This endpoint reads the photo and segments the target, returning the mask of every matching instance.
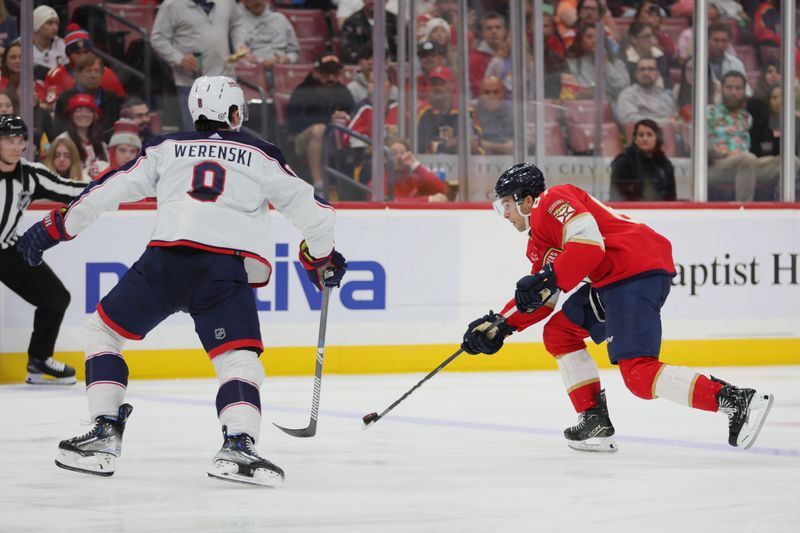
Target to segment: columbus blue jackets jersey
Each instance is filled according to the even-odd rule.
[[[149,246],[187,246],[223,254],[243,256],[249,282],[255,286],[268,284],[271,270],[267,257],[270,203],[302,232],[314,257],[324,257],[332,251],[335,213],[331,206],[313,194],[313,188],[293,173],[278,147],[242,132],[217,131],[177,133],[157,137],[147,144],[136,158],[119,169],[105,173],[70,204],[65,216],[65,230],[74,237],[105,211],[116,209],[121,204],[155,196],[157,200],[157,221]]]

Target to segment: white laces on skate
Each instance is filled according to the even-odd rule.
[[[58,361],[52,358],[53,357],[49,357],[43,361],[47,368],[51,370],[60,373],[65,371],[66,365],[64,362]]]

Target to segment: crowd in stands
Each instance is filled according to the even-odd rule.
[[[326,178],[324,155],[326,127],[334,123],[366,136],[372,135],[374,0],[131,0],[147,17],[154,59],[173,85],[178,104],[161,94],[148,101],[137,82],[118,65],[132,58],[111,53],[110,32],[90,22],[101,12],[82,1],[37,2],[33,15],[33,48],[35,89],[34,136],[36,157],[63,176],[85,181],[128,162],[158,130],[163,117],[173,117],[167,128],[193,129],[185,101],[193,80],[200,75],[229,74],[266,91],[272,124],[269,139],[307,166],[308,179],[321,191]],[[611,198],[625,200],[676,200],[674,171],[668,159],[691,156],[691,121],[694,110],[706,109],[708,124],[709,197],[720,200],[770,200],[776,198],[780,163],[780,2],[776,0],[708,0],[708,93],[702,105],[693,103],[693,0],[545,0],[542,22],[533,21],[532,2],[526,2],[526,70],[533,73],[533,28],[541,28],[545,39],[544,64],[547,111],[540,126],[562,135],[547,147],[551,155],[618,155],[612,165]],[[395,196],[440,199],[454,193],[441,178],[420,164],[408,140],[396,137],[401,120],[416,129],[418,154],[454,154],[465,144],[472,155],[509,155],[513,153],[512,51],[507,0],[469,0],[467,12],[467,58],[456,55],[460,24],[458,0],[418,0],[415,37],[409,44],[408,61],[415,65],[417,117],[398,117],[398,88],[398,66],[397,0],[386,1],[386,75],[384,80],[386,144],[395,173]],[[0,113],[18,113],[22,46],[17,19],[0,0]],[[347,172],[370,180],[365,168],[372,148],[357,138],[336,132],[330,136],[339,152],[352,154]],[[603,86],[602,147],[594,145],[586,134],[597,114],[591,106],[599,86]],[[457,136],[461,98],[468,98],[470,140],[461,145]],[[469,94],[459,95],[457,81],[463,64],[469,64]],[[604,35],[597,35],[597,21],[603,21]],[[532,95],[530,75],[525,89]]]

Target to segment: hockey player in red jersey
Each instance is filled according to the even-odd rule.
[[[263,349],[253,286],[267,285],[272,269],[267,259],[270,203],[303,233],[299,257],[315,287],[338,287],[347,267],[344,257],[334,249],[335,212],[323,199],[314,196],[312,187],[293,173],[278,147],[239,131],[247,116],[243,92],[233,79],[222,76],[197,78],[189,94],[189,106],[196,131],[157,136],[133,160],[93,181],[66,209],[55,209],[43,221],[33,225],[19,241],[19,250],[30,265],[40,264],[44,250],[73,238],[106,211],[117,208],[120,203],[155,196],[158,201],[156,225],[146,251],[98,305],[86,326],[86,386],[89,411],[96,424],[87,434],[61,441],[56,464],[65,469],[105,476],[113,474],[121,449],[123,432],[132,407],[124,401],[129,371],[121,350],[127,339],[140,339],[171,314],[180,311],[191,313],[197,333],[215,368],[219,382],[215,405],[225,441],[211,464],[210,476],[237,482],[274,486],[283,483],[284,470],[258,455],[254,447],[261,427],[260,387],[265,375],[259,357]]]
[[[650,228],[610,208],[581,189],[571,185],[557,185],[545,190],[544,174],[533,164],[521,163],[506,170],[497,181],[495,208],[521,232],[529,233],[526,256],[532,262],[532,273],[518,280],[514,298],[507,303],[500,316],[491,312],[469,324],[462,346],[468,353],[497,353],[507,336],[547,318],[553,311],[559,293],[575,290],[544,326],[543,339],[547,351],[555,357],[567,392],[579,417],[577,425],[564,430],[569,446],[577,450],[613,452],[617,449],[597,366],[586,350],[585,338],[590,337],[596,344],[606,340],[610,361],[618,366],[628,390],[642,399],[664,398],[694,408],[725,413],[729,419],[729,445],[748,448],[754,444],[773,402],[772,395],[734,386],[685,367],[672,366],[659,361],[661,330],[660,310],[669,294],[671,277],[675,275],[670,241]],[[516,305],[517,310],[493,329],[491,324]]]

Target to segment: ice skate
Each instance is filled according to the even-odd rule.
[[[84,435],[61,441],[59,445],[59,454],[55,461],[56,465],[68,470],[102,476],[112,476],[115,470],[115,461],[121,454],[122,437],[127,419],[132,411],[132,406],[124,403],[119,409],[119,417],[98,416],[92,429]]]
[[[253,446],[254,442],[250,435],[244,434],[228,435],[226,426],[223,427],[224,444],[213,460],[212,470],[208,471],[208,476],[228,481],[272,487],[278,487],[283,484],[284,474],[282,469],[269,461],[259,456]]]
[[[712,380],[723,384],[723,388],[717,393],[718,410],[729,417],[729,442],[731,446],[747,449],[754,445],[773,403],[773,395],[766,393],[761,393],[753,389],[736,387],[712,376]]]
[[[613,453],[619,451],[616,442],[613,438],[615,431],[610,419],[606,403],[605,393],[602,389],[597,396],[597,406],[590,408],[579,414],[578,424],[564,430],[564,435],[568,442],[568,446],[574,450],[607,453]]]
[[[72,385],[76,383],[75,370],[74,368],[50,357],[44,360],[29,358],[27,368],[27,372],[26,383],[30,384],[49,385]]]

